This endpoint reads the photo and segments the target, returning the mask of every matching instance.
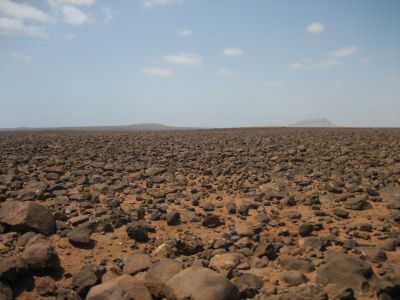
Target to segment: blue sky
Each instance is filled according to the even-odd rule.
[[[304,119],[324,117],[337,124],[348,126],[400,126],[400,0],[277,1],[245,0],[47,0],[0,0],[0,127],[43,127],[128,124],[146,122],[156,122],[178,126],[223,127],[285,125]]]

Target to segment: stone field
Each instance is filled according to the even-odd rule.
[[[63,299],[67,300],[168,299],[185,300],[294,299],[400,299],[400,129],[302,128],[248,128],[242,129],[181,130],[175,131],[56,131],[0,132],[0,299]]]

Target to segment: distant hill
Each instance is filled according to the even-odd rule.
[[[339,127],[339,126],[334,124],[327,119],[323,118],[319,118],[315,119],[309,119],[297,122],[289,125],[289,127]]]
[[[156,123],[140,123],[136,124],[127,125],[107,126],[90,126],[68,127],[62,127],[40,128],[23,127],[17,128],[6,128],[0,129],[0,131],[55,131],[59,130],[63,131],[67,130],[78,131],[152,131],[175,130],[183,130],[198,129],[191,127],[177,127]]]

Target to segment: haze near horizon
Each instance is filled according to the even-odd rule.
[[[283,126],[304,120],[325,118],[334,124],[354,127],[400,127],[400,2],[394,0],[372,1],[263,1],[131,0],[110,1],[100,0],[0,0],[0,128],[25,127],[55,127],[124,125],[142,123],[160,123],[173,126],[204,127]]]

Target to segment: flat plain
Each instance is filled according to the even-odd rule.
[[[400,291],[400,129],[306,128],[248,128],[232,129],[115,132],[111,131],[64,131],[0,132],[0,299],[174,299],[210,300],[247,299],[399,299]]]

